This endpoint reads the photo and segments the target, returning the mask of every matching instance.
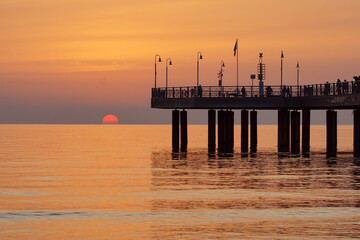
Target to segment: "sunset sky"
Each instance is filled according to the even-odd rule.
[[[115,114],[121,123],[164,123],[163,116],[168,115],[166,119],[170,119],[169,111],[150,110],[150,95],[154,82],[154,56],[159,53],[164,60],[169,57],[173,62],[169,74],[169,86],[196,85],[196,52],[201,51],[204,58],[200,64],[200,84],[205,85],[216,85],[221,60],[225,61],[224,85],[236,85],[236,60],[233,55],[235,39],[239,38],[239,73],[240,85],[250,85],[249,75],[255,72],[259,52],[264,52],[264,62],[267,66],[267,84],[280,84],[280,51],[285,53],[284,84],[296,84],[296,61],[300,62],[302,83],[306,84],[336,81],[337,78],[351,80],[353,75],[360,75],[360,0],[260,0],[256,1],[234,0],[182,0],[178,1],[164,0],[131,0],[0,0],[0,123],[99,123],[106,114]],[[165,63],[158,63],[158,86],[165,86]]]

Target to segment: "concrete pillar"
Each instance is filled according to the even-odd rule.
[[[180,117],[181,135],[181,152],[186,152],[187,150],[188,140],[188,136],[187,119],[187,111],[184,110],[180,112]]]
[[[306,155],[307,154],[310,152],[310,109],[303,109],[302,112],[302,153]]]
[[[225,150],[227,153],[231,153],[233,152],[234,144],[234,112],[232,111],[226,111],[225,130],[226,131],[225,134],[226,138],[225,143]]]
[[[225,126],[224,122],[225,116],[224,118],[225,112],[223,110],[219,110],[221,111],[218,111],[218,152],[222,152],[221,153],[225,151],[224,138],[225,137],[224,130],[224,126]]]
[[[179,111],[177,110],[173,110],[172,113],[172,151],[175,152],[179,152]]]
[[[250,112],[250,152],[252,153],[256,153],[257,151],[257,112],[254,110]]]
[[[291,114],[291,153],[296,154],[298,154],[300,151],[300,112],[296,111],[292,111]]]
[[[290,144],[290,111],[286,109],[284,114],[285,116],[285,138],[284,136],[285,142],[284,144],[285,148],[285,152],[289,152]]]
[[[248,118],[249,120],[248,114],[248,110],[242,110],[241,113],[241,152],[244,153],[248,153],[248,137],[249,133],[248,128]]]
[[[208,152],[214,153],[216,148],[216,114],[215,110],[209,110],[208,113]]]
[[[278,111],[278,152],[283,152],[284,148],[284,138],[283,140],[284,132],[283,134],[284,128],[284,116],[283,111],[284,110],[280,109]]]
[[[358,109],[354,110],[354,111],[353,136],[353,149],[355,159],[360,157],[360,109]]]
[[[278,112],[278,152],[288,152],[289,150],[289,131],[290,133],[289,124],[290,120],[289,111],[286,109],[279,109]]]
[[[326,114],[327,126],[327,157],[336,157],[337,147],[337,112],[333,110],[327,110]]]

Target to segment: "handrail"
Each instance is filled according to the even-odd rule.
[[[270,86],[265,86],[261,88],[258,86],[243,86],[239,87],[233,86],[198,86],[200,87],[192,86],[152,88],[152,98],[200,98],[198,97],[207,98],[214,98],[241,97],[246,98],[253,97],[295,97],[339,95],[360,93],[360,81],[351,81],[349,82],[343,82],[329,83],[305,85],[289,85],[283,86],[283,90],[280,85]]]

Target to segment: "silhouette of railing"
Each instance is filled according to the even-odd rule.
[[[250,97],[254,98],[259,97],[298,97],[339,95],[360,93],[360,81],[352,81],[350,82],[345,82],[329,83],[295,86],[293,85],[280,87],[282,86],[265,86],[261,89],[257,86],[244,86],[239,87],[233,86],[200,86],[198,87],[194,86],[159,88],[152,88],[152,98],[196,98],[200,97],[205,98],[217,98],[240,97]]]

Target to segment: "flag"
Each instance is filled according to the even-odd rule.
[[[236,56],[236,52],[238,47],[238,40],[237,38],[235,43],[234,50],[234,56]]]

